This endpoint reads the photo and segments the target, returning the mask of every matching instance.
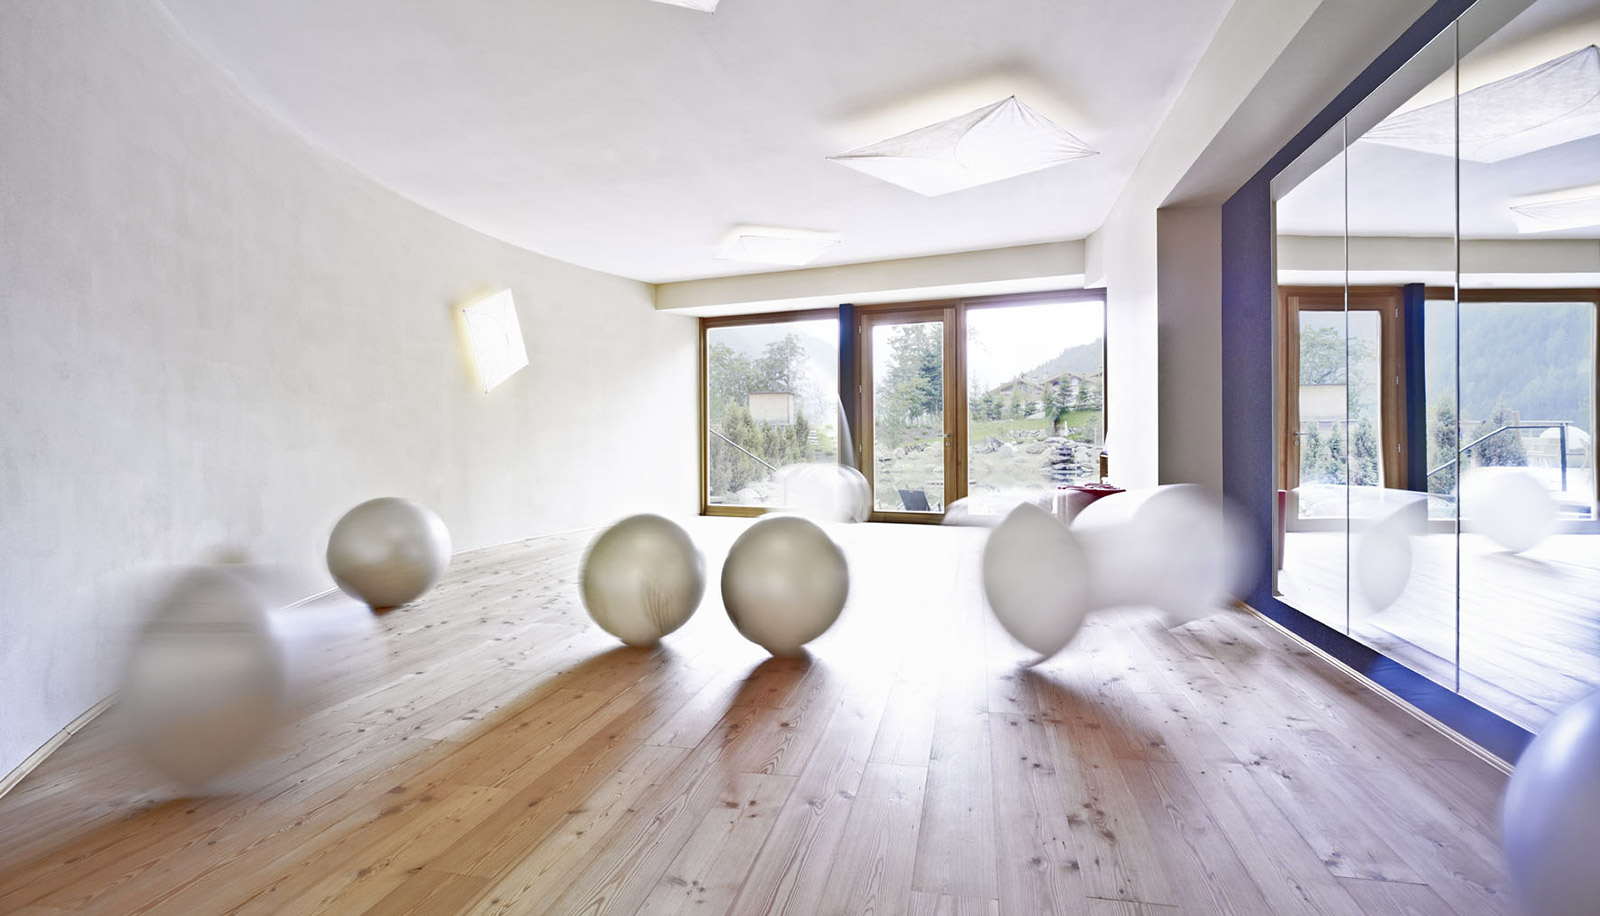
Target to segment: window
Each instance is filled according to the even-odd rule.
[[[839,321],[835,312],[703,320],[703,507],[708,513],[748,515],[783,506],[780,471],[789,465],[839,461],[840,404],[838,386]]]

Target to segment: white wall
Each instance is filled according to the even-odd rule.
[[[695,510],[695,322],[656,311],[650,286],[573,267],[496,242],[396,197],[320,152],[245,101],[225,74],[203,58],[151,0],[12,0],[0,6],[0,493],[0,775],[107,693],[113,678],[108,643],[120,607],[98,592],[125,569],[202,560],[220,546],[240,547],[256,560],[318,569],[325,535],[344,508],[379,494],[407,495],[433,506],[450,526],[458,550],[546,532],[595,525],[630,511]],[[515,293],[533,365],[487,396],[470,386],[449,306],[464,295],[505,286]]]
[[[1162,445],[1159,454],[1158,470],[1161,483],[1200,483],[1220,491],[1223,484],[1222,425],[1221,314],[1220,206],[1189,209],[1163,208],[1157,215],[1158,277],[1159,420]]]
[[[1101,280],[1108,292],[1108,449],[1113,481],[1125,486],[1147,486],[1162,480],[1162,451],[1187,447],[1178,430],[1164,429],[1159,401],[1163,374],[1218,358],[1217,352],[1191,354],[1184,363],[1172,362],[1159,346],[1160,313],[1169,307],[1160,300],[1157,210],[1217,136],[1232,115],[1317,6],[1317,0],[1236,0],[1101,229],[1089,239],[1089,283]],[[1212,244],[1212,255],[1220,258],[1220,248]],[[1175,376],[1167,387],[1183,383]]]

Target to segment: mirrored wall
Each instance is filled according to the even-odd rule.
[[[1273,363],[1277,544],[1274,589],[1283,602],[1512,721],[1536,731],[1564,705],[1600,687],[1600,544],[1594,450],[1600,260],[1600,4],[1592,0],[1536,0],[1502,26],[1474,7],[1406,64],[1274,180],[1277,284]]]

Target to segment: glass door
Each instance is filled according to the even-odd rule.
[[[1023,304],[1001,304],[970,307],[965,313],[967,495],[974,500],[991,497],[995,506],[1008,506],[1007,494],[1028,494],[1098,480],[1104,429],[1104,318],[1102,299],[1062,297]]]
[[[955,308],[870,313],[861,317],[861,399],[863,407],[862,468],[873,488],[872,518],[876,520],[940,521],[947,505],[960,495],[951,489],[960,480],[953,418],[961,414],[961,406],[951,401],[962,392],[953,384]]]

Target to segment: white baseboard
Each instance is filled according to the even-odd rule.
[[[0,781],[0,798],[2,798],[24,778],[36,768],[73,735],[82,729],[113,704],[115,697],[109,695],[81,714],[34,752]]]

